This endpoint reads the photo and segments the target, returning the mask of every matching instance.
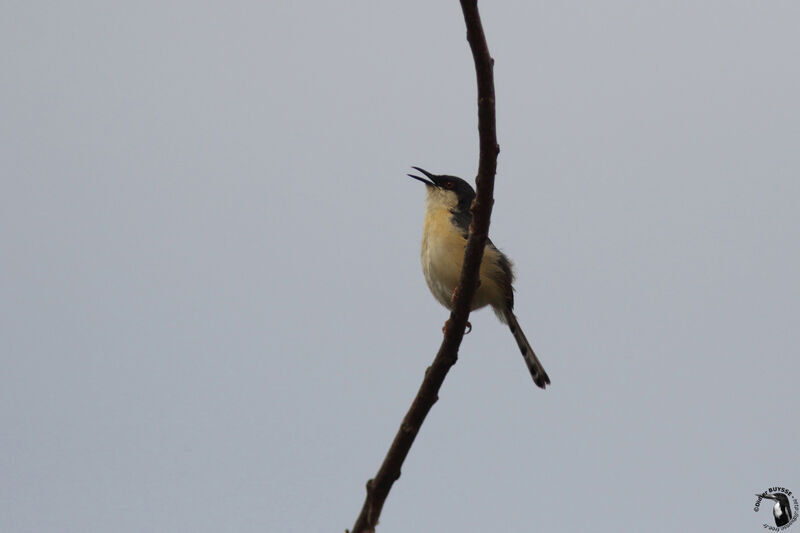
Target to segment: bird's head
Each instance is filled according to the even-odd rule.
[[[437,175],[430,173],[423,169],[418,167],[411,167],[426,176],[424,177],[409,174],[407,175],[426,184],[427,194],[426,202],[430,205],[440,205],[450,210],[454,210],[468,212],[472,202],[475,196],[475,192],[470,184],[464,180],[455,176],[443,175]]]

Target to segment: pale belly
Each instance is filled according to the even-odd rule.
[[[452,295],[459,282],[466,243],[466,240],[459,231],[455,230],[447,219],[433,219],[427,216],[421,252],[421,260],[423,271],[428,286],[435,299],[448,309],[452,308]],[[475,310],[494,302],[501,304],[503,300],[501,291],[497,285],[486,273],[495,271],[492,253],[497,253],[487,246],[481,265],[481,283],[472,301],[471,309]]]

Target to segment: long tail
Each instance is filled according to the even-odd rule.
[[[536,385],[543,389],[550,384],[550,379],[536,355],[520,327],[516,317],[511,310],[505,310],[503,315],[515,339],[524,358],[533,379]]]

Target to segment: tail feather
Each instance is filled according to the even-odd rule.
[[[515,339],[524,358],[533,379],[536,385],[543,389],[550,384],[550,379],[536,355],[520,327],[516,317],[511,310],[507,310],[503,313],[503,317],[507,323]]]

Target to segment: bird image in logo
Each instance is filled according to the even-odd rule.
[[[773,510],[773,515],[775,523],[775,527],[765,523],[763,528],[775,531],[785,530],[797,520],[798,508],[798,500],[793,496],[792,492],[782,487],[772,487],[760,494],[756,494],[758,499],[755,504],[754,511],[758,513],[762,499],[768,499],[774,501]]]

